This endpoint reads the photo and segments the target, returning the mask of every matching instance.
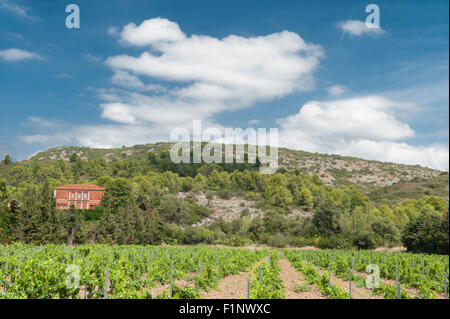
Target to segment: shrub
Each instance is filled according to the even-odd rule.
[[[227,188],[224,188],[219,190],[218,189],[217,194],[218,196],[223,199],[230,199],[232,196],[232,192],[231,190]]]
[[[98,206],[90,210],[85,210],[83,211],[84,219],[87,221],[92,221],[99,220],[103,215],[104,208],[102,206]]]
[[[361,234],[363,235],[359,235],[354,238],[353,243],[358,249],[372,249],[376,248],[376,242],[373,235],[369,234]]]

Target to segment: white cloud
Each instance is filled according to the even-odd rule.
[[[180,29],[177,23],[168,20],[163,18],[156,18],[152,19],[146,20],[139,26],[137,26],[133,23],[126,25],[121,32],[121,40],[125,43],[131,45],[143,46],[159,44],[167,42],[178,41],[184,40],[186,36]]]
[[[151,50],[145,49],[140,56],[119,55],[107,58],[106,62],[115,72],[111,80],[115,84],[138,91],[153,90],[159,94],[139,95],[133,92],[102,92],[111,104],[102,103],[103,117],[123,123],[116,115],[117,102],[128,105],[120,111],[130,114],[126,121],[169,123],[189,122],[193,119],[210,119],[221,112],[240,109],[251,106],[258,101],[266,101],[281,97],[296,91],[310,90],[314,85],[313,73],[317,68],[323,55],[321,47],[313,44],[308,44],[296,33],[285,31],[268,35],[248,38],[232,35],[220,39],[204,35],[196,35],[186,36],[175,22],[160,18],[145,20],[139,27],[131,23],[123,28],[120,41],[129,45],[144,46],[151,46]],[[162,88],[146,85],[143,78],[169,82],[174,85]],[[109,113],[108,107],[115,109]]]
[[[114,121],[121,123],[132,124],[137,123],[136,118],[129,109],[129,106],[121,103],[109,103],[107,104],[102,104],[100,105],[103,109],[102,117]]]
[[[107,58],[107,64],[114,68],[169,81],[194,82],[190,89],[195,91],[195,97],[200,97],[204,94],[210,95],[211,86],[219,87],[223,90],[216,90],[222,95],[224,90],[228,90],[227,97],[236,96],[243,100],[268,99],[285,95],[296,90],[308,89],[312,87],[311,73],[317,68],[322,52],[319,46],[307,44],[295,33],[285,31],[265,36],[246,38],[232,35],[222,39],[207,36],[195,35],[180,41],[158,44],[157,49],[161,51],[162,55],[154,55],[150,52],[144,52],[138,57],[124,55]]]
[[[347,21],[342,21],[337,23],[337,26],[345,32],[347,32],[355,36],[361,36],[367,34],[372,35],[385,33],[385,31],[380,27],[367,27],[365,23],[363,21],[357,20],[345,20]]]
[[[377,140],[395,140],[414,136],[414,132],[407,124],[399,122],[391,112],[397,108],[403,108],[404,104],[395,102],[376,96],[364,97],[329,101],[315,101],[305,104],[298,113],[287,117],[280,124],[284,127],[300,127],[304,130],[308,130],[308,134],[326,136],[330,137],[335,136],[342,136],[352,138],[365,138]]]
[[[203,119],[205,120],[213,115],[214,111],[208,101],[187,101],[167,95],[155,95],[149,96],[134,92],[130,92],[121,90],[109,89],[111,90],[104,90],[100,92],[100,97],[108,103],[100,104],[103,110],[102,117],[119,123],[137,123],[141,125],[146,123],[151,124],[163,124],[169,126],[174,126],[187,125],[196,119]]]
[[[40,55],[26,50],[24,50],[13,48],[12,48],[4,50],[0,50],[0,58],[8,62],[14,62],[24,60],[40,60],[44,58]]]
[[[404,109],[408,104],[401,103],[376,96],[354,98],[328,101],[315,101],[307,103],[295,114],[279,120],[280,128],[280,144],[286,147],[313,152],[328,153],[360,157],[373,160],[388,161],[407,164],[415,164],[448,171],[448,161],[449,157],[448,146],[443,145],[419,146],[413,146],[401,141],[415,136],[415,132],[405,123],[400,122],[395,116],[396,111]]]
[[[343,143],[340,147],[340,151],[342,155],[356,156],[364,158],[411,165],[419,165],[442,170],[448,171],[449,167],[449,150],[448,145],[439,144],[435,144],[427,146],[413,146],[403,142],[377,141],[362,139],[358,140],[354,140],[349,143]]]
[[[111,78],[111,82],[117,85],[125,88],[134,89],[141,91],[150,91],[161,92],[165,90],[161,85],[151,84],[145,84],[136,76],[120,70],[117,70]]]
[[[142,88],[144,85],[139,79],[138,77],[130,74],[124,71],[116,71],[111,79],[111,81],[115,84],[116,84],[120,86],[131,88]]]
[[[347,88],[345,86],[341,85],[333,85],[335,86],[328,87],[327,90],[328,94],[333,97],[335,97],[339,96],[343,94],[347,91]]]
[[[18,16],[35,22],[40,21],[40,18],[35,16],[28,15],[28,11],[30,11],[30,8],[20,6],[12,3],[8,0],[0,0],[0,9],[2,9],[10,12]]]

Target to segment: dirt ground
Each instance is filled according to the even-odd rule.
[[[406,291],[407,293],[411,295],[411,297],[416,298],[414,297],[420,298],[419,293],[417,288],[415,288],[409,287],[411,288],[402,287],[402,290]],[[397,282],[395,280],[380,278],[380,282],[387,285],[393,285]],[[355,272],[355,274],[365,277],[368,274],[360,272]],[[444,294],[437,294],[438,299],[446,299]]]
[[[327,298],[320,293],[316,286],[310,285],[310,291],[302,292],[299,293],[295,291],[296,285],[301,284],[306,284],[304,281],[303,275],[295,270],[295,269],[285,258],[279,259],[279,265],[281,269],[280,276],[284,283],[286,291],[286,299],[322,299]]]
[[[351,295],[353,299],[384,299],[384,295],[371,295],[372,291],[369,289],[365,287],[356,287],[356,282],[352,280],[351,287]],[[331,284],[333,284],[347,291],[348,293],[349,289],[349,281],[344,281],[343,279],[339,278],[332,273],[331,276]],[[327,270],[319,270],[320,275],[325,274],[329,275]]]
[[[166,290],[168,291],[170,288],[170,284],[161,285],[163,284],[158,283],[156,287],[151,289],[150,290],[153,299],[154,298],[155,298]],[[174,280],[174,285],[181,288],[188,286],[194,287],[194,283],[192,281],[182,280]]]
[[[224,279],[222,279],[218,286],[218,290],[211,290],[200,297],[202,299],[241,299],[246,298],[247,290],[247,282],[248,274],[244,272],[239,274],[226,276]]]
[[[356,287],[355,282],[356,281],[352,281],[351,286],[352,286],[352,290],[351,295],[353,299],[384,299],[384,295],[373,295],[371,290],[365,287]],[[349,282],[341,279],[332,275],[331,279],[331,283],[336,285],[348,291],[349,289]]]
[[[200,298],[203,299],[243,299],[247,298],[247,290],[248,278],[253,276],[251,271],[249,272],[242,272],[238,274],[234,275],[229,275],[224,278],[219,282],[218,289],[216,290],[211,289],[210,291],[203,294]],[[255,264],[257,266],[252,266],[252,270],[253,269],[262,263],[268,260],[267,256],[266,258],[259,262]]]

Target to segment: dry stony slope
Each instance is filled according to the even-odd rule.
[[[208,217],[203,218],[202,221],[193,226],[206,226],[217,220],[221,219],[227,222],[230,222],[243,216],[247,216],[251,219],[264,216],[264,211],[257,207],[257,201],[252,200],[248,200],[244,198],[234,196],[228,199],[224,199],[217,196],[211,196],[210,200],[205,193],[196,194],[194,193],[185,193],[181,192],[177,195],[182,198],[190,197],[194,197],[197,203],[203,205],[207,206],[213,210],[213,213]],[[288,217],[299,216],[304,218],[312,216],[311,212],[302,211],[297,209],[293,209],[290,214],[285,216]]]
[[[408,181],[416,179],[426,179],[439,176],[442,172],[440,171],[415,165],[415,166],[367,160],[353,157],[347,157],[336,155],[319,154],[285,149],[280,149],[279,156],[279,166],[289,171],[295,169],[299,169],[310,174],[316,174],[326,183],[330,185],[341,184],[347,182],[359,185],[370,184],[381,187],[389,186],[400,181]]]

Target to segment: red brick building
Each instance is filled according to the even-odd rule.
[[[74,185],[70,185],[55,187],[54,194],[55,199],[56,197],[56,205],[57,209],[69,209],[72,205],[77,209],[91,209],[101,204],[102,199],[104,194],[105,188],[96,185],[80,184],[76,184]]]

